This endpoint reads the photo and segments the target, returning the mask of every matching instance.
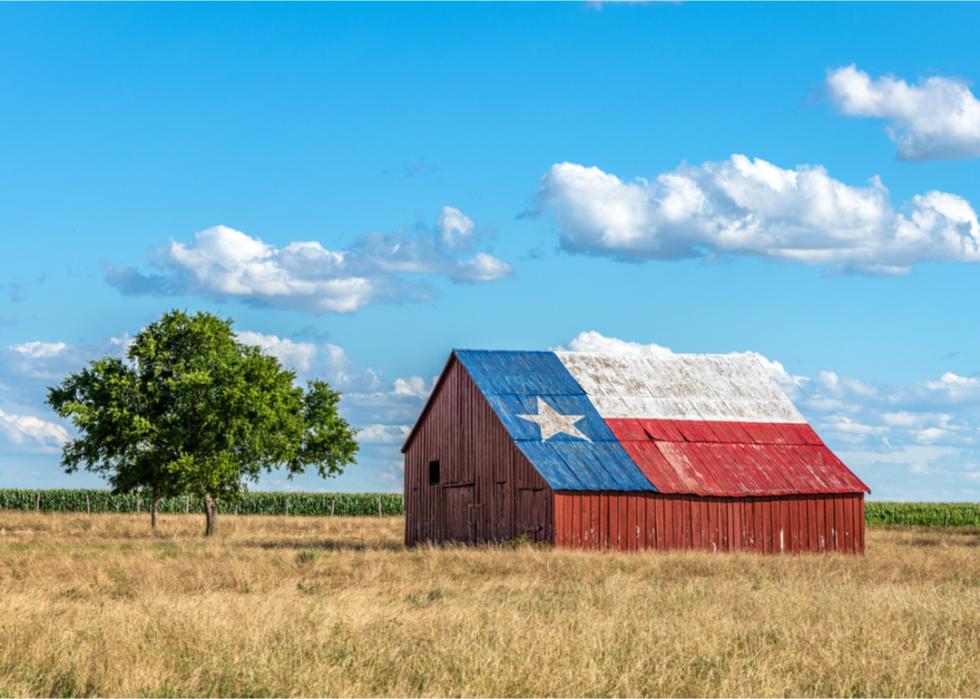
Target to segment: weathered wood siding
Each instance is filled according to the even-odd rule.
[[[423,542],[458,542],[475,543],[513,539],[523,535],[534,541],[552,542],[554,518],[552,490],[514,444],[493,410],[458,360],[453,356],[444,372],[427,407],[409,441],[404,453],[405,541],[409,546]],[[428,464],[434,460],[440,461],[440,484],[428,484]]]
[[[831,551],[863,554],[865,529],[863,494],[727,498],[621,492],[587,492],[555,491],[555,545],[572,548],[632,550],[653,549],[700,549],[714,551],[749,550],[764,553],[781,553]]]

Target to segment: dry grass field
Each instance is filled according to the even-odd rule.
[[[869,530],[866,556],[816,555],[773,557],[682,552],[629,554],[566,552],[531,547],[402,549],[402,519],[223,517],[216,541],[203,541],[201,517],[164,516],[157,535],[136,515],[79,515],[0,512],[0,695],[501,695],[764,695],[980,695],[980,530]]]

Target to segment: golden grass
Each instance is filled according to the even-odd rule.
[[[163,516],[160,533],[151,535],[146,519],[130,515],[79,515],[0,512],[0,695],[551,695],[956,695],[980,696],[980,530],[868,530],[867,556],[676,553],[597,554],[533,548],[401,548],[402,519],[222,517],[216,541],[203,541],[201,516]]]

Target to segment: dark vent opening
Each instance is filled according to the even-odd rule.
[[[440,463],[437,459],[429,462],[428,469],[428,479],[429,485],[438,485],[440,481]]]

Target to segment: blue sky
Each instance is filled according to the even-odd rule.
[[[399,490],[398,442],[452,347],[527,348],[575,346],[637,351],[652,343],[680,352],[756,352],[777,363],[772,370],[817,429],[880,498],[980,500],[980,338],[977,328],[980,180],[979,54],[972,49],[980,8],[971,5],[377,4],[357,5],[0,5],[0,427],[0,484],[17,488],[96,485],[94,477],[61,473],[57,448],[67,429],[43,404],[45,386],[99,354],[121,351],[128,337],[171,306],[231,315],[244,336],[276,352],[302,376],[326,376],[345,392],[345,413],[366,431],[361,462],[337,481],[265,479],[267,488]]]

